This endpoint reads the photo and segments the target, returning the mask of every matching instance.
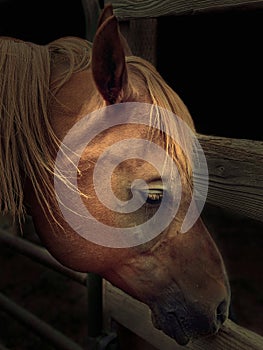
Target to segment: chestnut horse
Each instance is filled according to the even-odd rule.
[[[43,46],[3,36],[0,41],[0,129],[1,133],[0,176],[1,189],[0,198],[2,213],[10,212],[22,222],[26,211],[32,216],[38,235],[51,254],[64,265],[78,271],[97,273],[125,292],[149,306],[154,325],[183,345],[194,339],[216,333],[228,316],[230,293],[227,276],[222,258],[213,240],[199,216],[185,234],[181,232],[182,223],[191,202],[192,188],[192,173],[187,154],[159,125],[172,123],[159,113],[155,115],[155,125],[137,122],[120,123],[117,115],[130,110],[131,106],[154,106],[176,115],[195,133],[194,125],[188,110],[180,98],[166,83],[150,63],[132,54],[118,27],[118,23],[109,4],[102,12],[93,43],[74,37],[62,38]],[[108,195],[102,170],[99,180],[92,174],[97,171],[96,163],[101,160],[106,173],[112,165],[111,157],[99,158],[102,153],[111,155],[107,150],[122,141],[133,138],[133,142],[144,139],[146,152],[147,141],[156,144],[153,157],[157,159],[160,148],[170,155],[179,168],[181,192],[180,205],[170,202],[166,210],[176,211],[175,217],[156,236],[144,229],[136,233],[141,237],[151,237],[138,244],[99,244],[96,238],[104,239],[103,232],[93,232],[95,241],[84,236],[89,233],[95,221],[119,230],[140,226],[157,212],[166,191],[160,174],[151,163],[132,155],[123,160],[130,147],[128,143],[118,149],[118,164],[112,168],[111,188],[120,202],[127,202],[133,195],[131,187],[136,179],[142,179],[144,204],[132,211],[120,212],[101,202],[100,198]],[[108,127],[100,130],[86,147],[79,146],[81,153],[77,163],[74,158],[75,149],[66,152],[70,148],[67,137],[69,133],[74,142],[88,133],[106,112]],[[57,167],[58,159],[77,171],[77,184],[81,203],[92,215],[95,220],[82,220],[82,213],[75,205],[76,190],[71,179],[71,171]],[[56,187],[64,186],[67,193],[58,197]],[[74,226],[63,213],[63,208],[73,216]],[[95,179],[101,188],[100,197],[94,188]],[[174,192],[180,183],[173,177]],[[84,119],[90,127],[84,131],[84,123],[79,125]],[[181,137],[187,148],[187,139],[182,131]],[[164,165],[166,160],[160,158],[160,163]],[[160,223],[155,221],[152,228]],[[62,158],[57,157],[61,150]],[[78,123],[79,129],[73,129]],[[166,206],[162,212],[164,218]]]

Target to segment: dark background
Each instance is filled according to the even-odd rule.
[[[262,118],[262,108],[263,54],[262,45],[263,23],[263,10],[230,10],[226,12],[203,14],[191,16],[167,17],[158,19],[158,68],[162,75],[179,94],[187,105],[195,121],[197,130],[201,133],[229,137],[262,140],[263,135]]]
[[[31,41],[38,44],[45,44],[62,36],[73,35],[84,37],[85,33],[85,19],[81,0],[46,0],[42,1],[32,0],[0,0],[0,35],[15,37],[27,41]]]

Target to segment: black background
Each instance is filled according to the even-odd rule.
[[[158,22],[158,69],[169,84],[177,91],[188,107],[196,124],[197,131],[205,134],[258,140],[262,140],[262,84],[263,78],[262,69],[263,55],[262,46],[263,24],[263,10],[234,10],[225,12],[187,16],[160,18]]]

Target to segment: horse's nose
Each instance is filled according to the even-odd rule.
[[[201,308],[196,308],[196,304],[192,311],[192,323],[190,320],[190,326],[189,328],[192,333],[193,338],[197,338],[200,336],[211,335],[217,333],[223,323],[224,323],[228,316],[228,302],[226,298],[220,302],[217,306],[209,310],[205,311]]]
[[[221,325],[224,323],[228,316],[228,304],[227,300],[224,300],[220,302],[216,309],[215,316],[214,324],[215,332],[217,332]]]
[[[192,339],[197,339],[204,336],[208,336],[217,333],[219,329],[228,316],[228,302],[227,299],[222,301],[215,307],[201,307],[199,303],[187,304],[187,308],[181,303],[177,302],[175,307],[170,304],[168,307],[167,303],[163,309],[161,304],[153,305],[152,312],[153,310],[152,316],[153,322],[155,327],[162,330],[165,333],[176,340],[178,344],[185,345]]]

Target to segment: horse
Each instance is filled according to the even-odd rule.
[[[22,223],[26,213],[32,217],[37,233],[47,250],[62,264],[76,271],[97,273],[117,287],[148,306],[152,314],[153,325],[182,345],[201,337],[216,334],[229,315],[230,289],[225,265],[218,248],[199,215],[191,227],[181,233],[182,224],[189,208],[193,192],[193,173],[189,159],[191,148],[189,139],[177,122],[175,130],[180,138],[181,145],[174,141],[169,131],[174,115],[195,134],[194,122],[187,107],[177,93],[171,89],[151,63],[132,54],[127,42],[120,32],[118,21],[110,4],[102,10],[93,42],[75,37],[62,37],[44,46],[8,37],[0,37],[0,114],[1,148],[0,155],[1,213],[10,213]],[[113,229],[113,240],[105,241],[107,232],[97,230],[90,239],[85,236],[98,221],[104,227]],[[121,210],[117,211],[111,205],[105,185],[109,170],[111,170],[110,185]],[[151,149],[150,158],[139,159],[133,154],[127,158],[127,152],[138,149],[146,156],[148,144],[156,144]],[[164,157],[158,158],[163,151],[177,165],[180,183]],[[162,207],[162,216],[147,226],[140,226],[156,214],[163,201],[167,204]],[[135,239],[128,242],[122,236],[123,231],[140,227],[135,233]],[[135,193],[139,192],[139,205],[126,210],[125,204],[135,197]],[[178,188],[182,188],[180,201],[165,200],[166,192],[169,199]],[[128,113],[133,114],[133,122],[121,123],[121,118]],[[166,212],[172,213],[170,223],[158,223],[166,216]],[[87,145],[85,138],[91,129],[94,136]],[[159,170],[152,165],[156,157],[162,166]],[[118,152],[117,156],[111,156],[115,145]],[[85,216],[85,210],[92,214],[93,219]],[[162,170],[168,179],[166,188]],[[94,188],[95,180],[99,189],[99,195]],[[129,142],[119,143],[129,139],[133,142],[131,147]],[[141,180],[136,190],[136,178]],[[79,139],[85,140],[80,144],[76,144]],[[158,226],[157,233],[150,234]],[[96,120],[100,121],[98,131]],[[75,204],[82,206],[80,211]]]

